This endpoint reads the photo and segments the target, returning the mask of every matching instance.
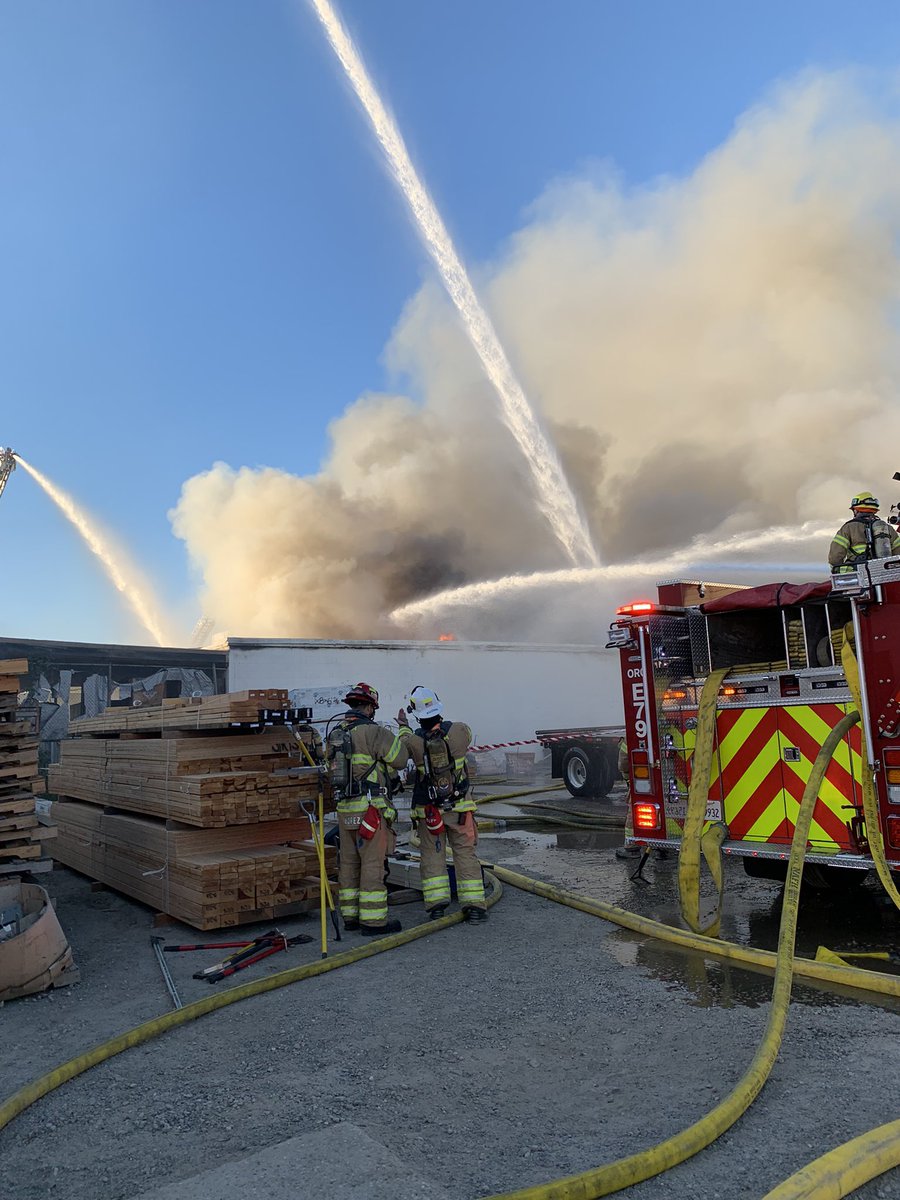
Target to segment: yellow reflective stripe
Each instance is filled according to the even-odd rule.
[[[845,548],[849,547],[850,544],[849,539],[842,535],[836,534],[833,539],[833,542],[838,544]]]
[[[449,898],[451,893],[450,890],[449,880],[446,878],[423,881],[423,894],[426,900],[444,897]]]
[[[382,888],[377,890],[367,891],[359,891],[359,897],[361,901],[374,901],[376,902],[382,899],[386,896],[386,889]]]
[[[460,897],[467,897],[476,896],[482,899],[484,898],[484,889],[481,881],[463,881],[457,880],[457,890]]]
[[[351,754],[351,762],[355,765],[373,765],[376,761],[374,757],[364,752],[360,752]]]
[[[387,762],[393,762],[399,755],[401,750],[405,744],[405,738],[399,735],[393,739],[391,747],[385,757]]]
[[[857,554],[862,554],[866,549],[868,545],[864,542],[860,543],[853,543],[851,547],[852,551]]]
[[[362,798],[342,799],[337,806],[337,811],[339,815],[362,813],[366,811],[369,806],[369,800],[367,796]]]
[[[339,897],[342,899],[348,898],[350,899],[358,897],[360,891],[356,888],[339,888]]]

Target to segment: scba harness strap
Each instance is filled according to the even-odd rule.
[[[423,741],[424,753],[424,783],[429,801],[436,806],[446,809],[453,808],[456,802],[465,796],[469,788],[468,770],[464,757],[460,765],[454,758],[447,736],[453,726],[453,722],[441,722],[439,726],[427,731],[421,728],[417,732]],[[442,750],[438,757],[444,760],[436,762],[434,752],[439,742]]]
[[[357,814],[365,811],[371,802],[384,811],[388,820],[393,819],[391,776],[385,760],[364,751],[356,751],[353,747],[352,731],[362,725],[377,725],[373,719],[362,714],[345,714],[337,725],[326,734],[326,758],[340,811]],[[384,784],[379,781],[379,767],[383,773]],[[365,768],[359,776],[355,774],[355,768]]]

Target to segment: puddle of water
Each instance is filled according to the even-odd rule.
[[[618,831],[561,831],[555,834],[512,830],[480,837],[482,856],[566,888],[682,928],[677,888],[677,855],[660,861],[654,854],[645,868],[646,882],[630,880],[636,863],[616,859],[613,850],[623,842]],[[603,944],[619,963],[641,968],[699,1007],[756,1007],[770,1000],[773,974],[761,968],[740,966],[618,929]],[[848,894],[806,887],[802,890],[795,951],[802,957],[814,958],[819,944],[834,950],[892,950],[900,941],[900,915],[874,884],[868,883]],[[763,949],[776,950],[782,910],[782,886],[776,882],[748,878],[739,862],[727,860],[722,939]],[[794,986],[794,1002],[814,1007],[832,1007],[861,1002],[858,993],[801,982]],[[900,1000],[873,998],[873,1002],[891,1011],[900,1012]],[[873,959],[872,969],[900,974],[896,966]],[[714,899],[710,891],[704,901],[711,909]]]

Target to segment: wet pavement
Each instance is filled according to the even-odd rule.
[[[581,813],[592,812],[610,822],[624,819],[624,791],[605,801],[572,798],[567,792],[548,790],[516,799],[485,803],[479,808],[479,822],[499,818],[510,824],[504,829],[479,835],[479,852],[484,862],[492,862],[680,928],[676,854],[649,856],[641,879],[633,879],[637,861],[616,859],[615,849],[623,844],[623,829],[582,830],[515,828],[516,814],[534,818],[543,804]],[[688,1002],[699,1007],[756,1007],[769,1001],[772,973],[711,958],[621,929],[605,941],[610,953],[624,965],[635,966],[688,995]],[[796,954],[813,959],[820,944],[834,951],[897,951],[900,946],[900,915],[884,892],[873,871],[860,885],[834,890],[803,885],[796,940]],[[725,859],[726,885],[721,934],[723,939],[767,950],[776,950],[782,909],[782,884],[748,877],[739,859]],[[859,992],[810,983],[795,984],[794,1001],[814,1008],[862,1003]],[[865,1002],[900,1013],[900,1001],[866,995]],[[874,959],[872,969],[900,975],[900,965]],[[701,892],[711,913],[714,902],[712,886],[707,879]],[[482,801],[487,791],[502,792],[501,786],[479,792]],[[867,966],[866,960],[856,960],[853,966]]]

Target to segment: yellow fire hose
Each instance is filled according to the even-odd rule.
[[[812,813],[825,771],[837,745],[860,716],[852,712],[832,730],[818,755],[802,798],[790,854],[777,955],[675,928],[495,866],[487,876],[494,887],[488,898],[489,908],[500,898],[501,881],[611,921],[631,930],[688,948],[750,965],[776,968],[772,1006],[766,1032],[748,1071],[728,1097],[694,1125],[662,1143],[636,1155],[575,1176],[491,1198],[495,1200],[592,1200],[656,1175],[702,1150],[736,1121],[762,1089],[780,1046],[790,998],[791,974],[895,997],[900,996],[900,978],[831,963],[792,958],[804,853]],[[145,1023],[68,1062],[12,1095],[0,1108],[0,1130],[34,1102],[77,1075],[119,1053],[189,1021],[236,1002],[359,961],[461,921],[461,912],[343,953],[331,959],[294,968],[201,1000]],[[837,1200],[853,1188],[898,1163],[900,1122],[893,1122],[837,1148],[781,1185],[781,1189],[816,1175],[829,1190],[775,1190],[765,1200]]]
[[[335,970],[421,938],[461,922],[464,914],[458,911],[452,914],[392,935],[377,939],[328,959],[289,969],[199,1000],[146,1022],[95,1047],[63,1064],[22,1088],[0,1105],[0,1131],[29,1106],[75,1077],[126,1050],[142,1044],[172,1029],[242,1000]],[[492,907],[502,895],[502,887],[494,875],[486,873],[492,889],[486,898],[487,907]]]
[[[490,1200],[594,1200],[641,1182],[683,1162],[709,1145],[742,1115],[760,1092],[774,1064],[781,1042],[789,1006],[794,962],[793,952],[805,851],[813,810],[825,772],[837,746],[848,729],[860,719],[857,712],[844,717],[829,734],[817,757],[801,800],[788,864],[770,1013],[765,1033],[747,1072],[725,1099],[702,1118],[678,1134],[637,1154],[573,1176],[491,1197]],[[514,884],[519,882],[503,869],[497,869],[498,878]],[[853,971],[819,963],[814,965],[820,969]],[[891,983],[900,994],[900,980],[891,979]],[[868,972],[859,971],[854,974],[868,976]]]
[[[695,747],[691,763],[691,776],[678,865],[678,885],[683,919],[695,933],[707,933],[714,938],[719,933],[724,889],[724,875],[721,846],[727,834],[725,825],[717,821],[703,832],[715,744],[718,691],[730,668],[724,668],[711,672],[704,684],[698,707]],[[717,890],[717,903],[715,913],[708,923],[703,925],[699,916],[700,854],[702,850]]]
[[[900,1164],[900,1119],[878,1127],[834,1149],[806,1166],[767,1194],[762,1200],[840,1200],[873,1178]]]
[[[496,801],[502,801],[517,798],[524,796],[539,794],[549,791],[563,790],[565,786],[564,784],[553,784],[546,787],[529,788],[510,792],[487,795],[480,797],[472,797],[478,807]]]
[[[837,1147],[809,1164],[769,1193],[763,1200],[840,1200],[858,1187],[888,1170],[900,1165],[900,1119],[878,1127]],[[895,905],[900,909],[900,898],[885,857],[877,804],[866,740],[862,739],[862,791],[867,840],[879,880]],[[861,712],[861,692],[858,663],[854,650],[852,624],[845,627],[841,653],[842,666],[857,708]],[[831,962],[843,962],[841,957],[820,946],[816,958]],[[893,958],[892,954],[884,952],[846,954],[848,958]]]

